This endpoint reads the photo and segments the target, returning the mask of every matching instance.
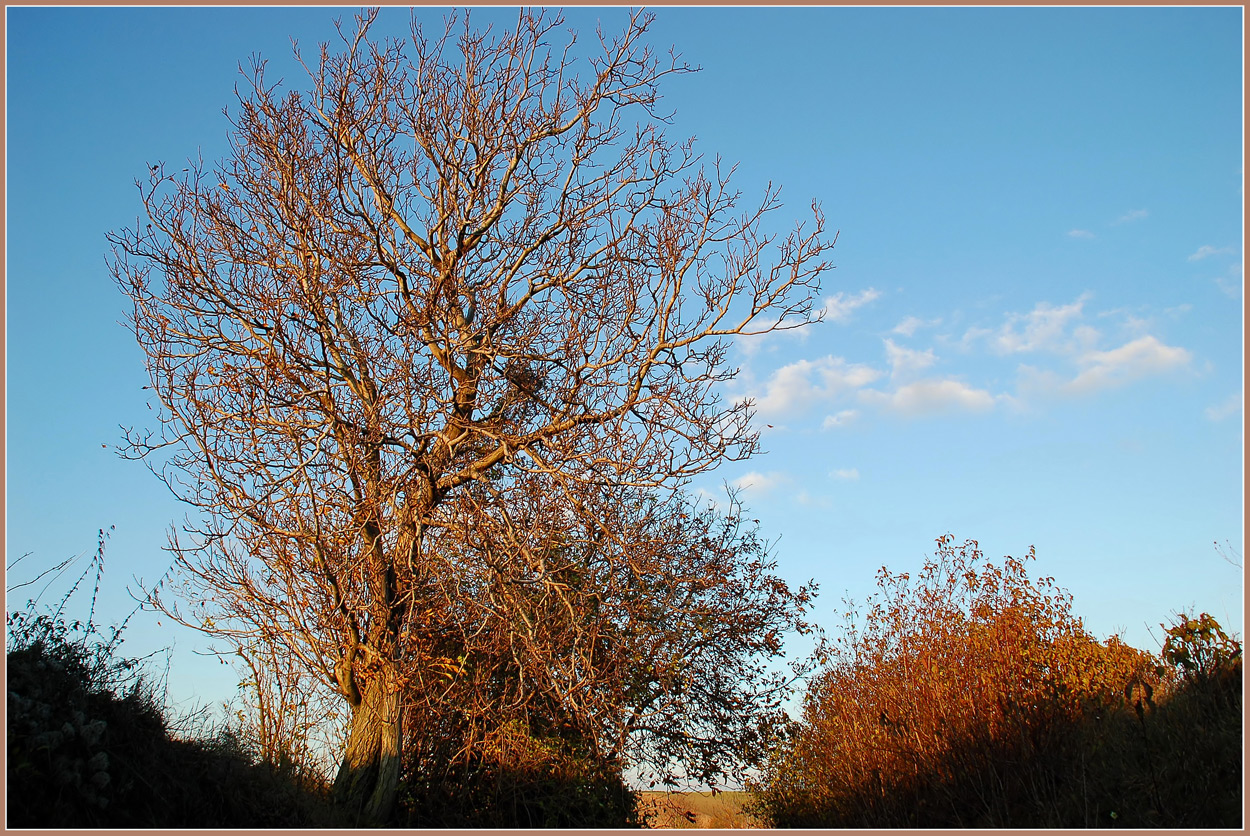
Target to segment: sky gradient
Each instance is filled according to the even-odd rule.
[[[879,567],[915,570],[942,534],[977,539],[989,557],[1038,551],[1031,573],[1055,577],[1093,632],[1157,651],[1158,623],[1184,607],[1207,611],[1240,635],[1243,631],[1242,575],[1212,545],[1239,561],[1243,546],[1242,9],[1228,8],[843,9],[656,9],[649,42],[703,68],[662,87],[676,139],[694,135],[703,154],[739,164],[736,181],[748,200],[776,182],[787,206],[770,221],[783,231],[816,199],[840,237],[823,290],[825,322],[796,333],[737,341],[729,359],[742,370],[725,394],[756,399],[766,455],[723,468],[689,486],[715,500],[734,484],[771,539],[782,576],[821,583],[816,620],[835,629],[843,595],[863,600]],[[257,52],[270,60],[270,75],[302,87],[304,73],[291,59],[292,36],[309,52],[333,35],[333,9],[7,8],[6,562],[28,553],[9,585],[72,555],[94,551],[97,529],[112,526],[101,605],[106,621],[126,616],[132,576],[154,581],[169,566],[165,532],[186,513],[143,465],[118,459],[121,426],[150,426],[143,356],[122,322],[127,309],[105,266],[105,232],[134,223],[140,207],[133,183],[151,162],[222,157],[238,64]],[[126,650],[135,656],[174,643],[169,695],[180,704],[229,698],[237,680],[199,651],[206,642],[146,613],[132,620]],[[584,39],[623,27],[626,10],[585,8],[565,13]],[[407,10],[386,9],[379,30],[403,33]],[[481,9],[472,18],[507,27],[515,13]],[[442,9],[425,9],[419,19],[441,29]]]

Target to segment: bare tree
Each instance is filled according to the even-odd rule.
[[[341,751],[347,732],[341,697],[325,688],[306,667],[289,664],[280,647],[258,642],[236,645],[231,654],[219,657],[224,663],[228,657],[241,678],[237,697],[224,703],[230,729],[269,763],[290,771],[297,780],[317,785],[337,766],[337,753]]]
[[[552,49],[561,18],[523,10],[513,31],[494,36],[450,19],[442,36],[429,40],[415,21],[408,42],[371,38],[376,11],[360,15],[337,53],[323,45],[305,92],[280,93],[257,60],[245,76],[226,160],[170,173],[159,163],[139,189],[147,218],[111,237],[113,275],[133,303],[133,327],[162,407],[160,432],[128,434],[129,446],[204,518],[170,543],[190,586],[190,610],[162,601],[174,615],[244,645],[258,642],[333,685],[352,707],[352,729],[334,791],[369,821],[385,820],[399,781],[403,694],[428,700],[471,668],[466,637],[495,630],[518,648],[513,676],[542,676],[547,694],[582,718],[620,711],[623,693],[578,691],[604,664],[593,637],[603,623],[554,592],[576,587],[525,533],[578,529],[584,562],[603,564],[602,583],[637,583],[638,605],[663,609],[696,579],[674,577],[657,551],[631,576],[637,537],[656,547],[656,523],[641,524],[612,504],[613,490],[652,491],[661,498],[693,476],[758,450],[749,402],[724,403],[716,388],[736,372],[725,364],[729,338],[808,324],[829,248],[820,211],[783,238],[765,228],[779,202],[771,185],[755,207],[746,209],[719,162],[704,167],[691,146],[668,139],[656,85],[667,75],[689,70],[673,55],[661,60],[643,42],[651,18],[633,13],[620,36],[600,36],[584,78],[575,74],[575,37]],[[630,727],[664,739],[662,724],[639,702],[628,719],[586,727],[613,753]],[[784,591],[786,619],[804,594]],[[625,618],[612,641],[629,641],[632,622]],[[753,590],[780,582],[761,568]],[[725,597],[720,616],[732,618],[733,599]],[[528,633],[541,610],[544,634]]]

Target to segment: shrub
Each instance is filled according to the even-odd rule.
[[[947,535],[916,578],[879,570],[879,589],[861,622],[852,606],[843,635],[826,649],[821,673],[811,682],[801,721],[792,726],[771,759],[757,788],[759,811],[779,825],[857,827],[1060,825],[1055,800],[1080,742],[1079,726],[1085,718],[1104,718],[1124,701],[1125,687],[1135,683],[1159,688],[1168,673],[1156,669],[1156,660],[1114,638],[1097,642],[1072,612],[1071,596],[1056,587],[1052,578],[1029,579],[1025,565],[1035,557],[1032,547],[1024,559],[1006,557],[1000,566],[986,561],[974,540],[957,547]]]
[[[324,794],[297,785],[291,775],[263,762],[229,730],[221,729],[194,741],[174,738],[157,693],[140,675],[135,660],[116,660],[108,643],[93,643],[81,629],[50,617],[10,613],[10,646],[7,653],[8,691],[8,824],[17,827],[92,828],[317,826],[330,823],[330,808]]]
[[[444,739],[459,741],[458,752],[426,752],[424,747],[413,747],[404,770],[396,826],[453,828],[607,828],[637,826],[637,795],[625,785],[618,764],[598,762],[587,754],[585,747],[554,734],[546,734],[515,718],[484,734],[475,745],[465,740],[462,728]]]
[[[1083,754],[1086,807],[1096,811],[1093,817],[1098,823],[1129,827],[1242,827],[1242,644],[1225,633],[1216,620],[1204,612],[1197,617],[1181,613],[1166,628],[1160,670],[1171,686],[1158,695],[1145,686],[1127,694],[1125,706],[1110,723],[1088,729]]]
[[[105,533],[101,531],[99,548],[89,566],[51,612],[38,613],[36,600],[6,615],[7,733],[7,810],[9,827],[72,828],[307,827],[335,823],[325,789],[296,782],[303,772],[266,763],[234,730],[200,726],[195,739],[178,739],[173,728],[195,724],[191,717],[170,724],[160,691],[145,674],[142,661],[119,656],[124,624],[102,635],[94,623],[94,605],[102,571]],[[94,570],[96,577],[91,608],[85,621],[68,621],[61,615],[80,584]],[[37,577],[68,567],[74,557]]]
[[[1242,647],[1240,643],[1226,634],[1215,619],[1205,612],[1197,616],[1179,614],[1173,626],[1165,629],[1166,637],[1162,651],[1163,660],[1174,668],[1185,681],[1200,686],[1223,677],[1229,677],[1241,668]]]

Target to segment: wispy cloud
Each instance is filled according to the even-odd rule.
[[[1241,262],[1230,266],[1225,276],[1216,277],[1214,281],[1221,292],[1233,300],[1241,297],[1243,286],[1243,267]]]
[[[855,468],[848,468],[844,469],[838,469],[834,470],[829,473],[830,478],[841,480],[853,481],[859,479],[859,471]]]
[[[723,495],[713,493],[705,488],[700,487],[695,490],[694,495],[697,503],[705,507],[709,506],[718,511],[723,511],[726,507]]]
[[[902,386],[890,393],[874,390],[865,390],[860,393],[861,400],[877,404],[892,411],[909,416],[918,416],[951,411],[985,411],[993,408],[996,399],[988,391],[975,388],[955,379],[928,379]]]
[[[800,490],[795,496],[795,500],[801,505],[811,507],[815,507],[825,509],[833,508],[833,502],[827,496],[815,495],[810,494],[805,490]]]
[[[734,345],[744,358],[750,359],[754,358],[760,351],[766,340],[770,338],[773,334],[767,333],[761,334],[739,334],[734,337]]]
[[[795,413],[818,401],[830,399],[873,382],[881,376],[881,372],[866,365],[849,363],[843,358],[830,355],[816,360],[800,360],[782,367],[774,372],[764,386],[764,391],[756,400],[757,414],[764,416],[777,416]]]
[[[738,334],[733,338],[735,347],[745,360],[752,360],[762,353],[774,353],[788,345],[802,344],[806,343],[811,333],[810,328],[783,328],[771,331],[778,323],[775,318],[754,320],[751,327],[756,333]]]
[[[1116,225],[1143,219],[1149,216],[1149,212],[1145,209],[1136,209],[1128,212],[1116,219],[1113,223]]]
[[[914,316],[908,316],[892,329],[892,333],[898,334],[909,337],[913,336],[919,328],[936,326],[942,322],[941,318],[937,318],[930,320],[924,320]]]
[[[853,409],[846,409],[825,417],[822,423],[822,429],[830,429],[845,426],[852,422],[858,415],[858,411]]]
[[[1187,261],[1198,261],[1214,255],[1227,254],[1236,252],[1232,247],[1215,247],[1208,245],[1202,245],[1196,251],[1187,257]]]
[[[848,296],[841,292],[825,299],[821,310],[826,321],[839,322],[846,322],[855,310],[871,302],[880,297],[881,293],[875,289],[871,287],[854,295]]]
[[[1212,421],[1217,422],[1222,421],[1243,410],[1243,393],[1239,391],[1230,396],[1220,403],[1207,408],[1204,412],[1207,418]]]
[[[1093,239],[1096,237],[1094,233],[1088,230],[1082,229],[1073,229],[1066,232],[1069,237],[1080,239]]]
[[[733,480],[730,485],[739,490],[748,491],[757,496],[762,496],[782,484],[788,481],[788,477],[784,473],[773,471],[766,473],[751,471]]]
[[[925,369],[933,365],[937,359],[932,349],[928,349],[923,352],[896,345],[893,340],[886,338],[884,342],[888,361],[891,366],[891,377],[895,378],[908,375]]]
[[[1077,393],[1084,393],[1122,384],[1148,376],[1165,373],[1187,366],[1192,361],[1192,354],[1186,349],[1166,345],[1153,336],[1145,336],[1110,351],[1088,351],[1078,359],[1078,364],[1085,368],[1064,388]]]
[[[1076,328],[1069,334],[1069,327],[1081,318],[1084,304],[1091,296],[1086,292],[1069,305],[1055,306],[1045,302],[1038,303],[1031,312],[1024,314],[1008,313],[1005,323],[996,330],[975,328],[968,331],[964,337],[965,344],[980,337],[989,336],[991,345],[996,352],[1003,354],[1043,351],[1066,353],[1091,345],[1098,335],[1097,331],[1087,326]]]

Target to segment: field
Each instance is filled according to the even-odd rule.
[[[745,792],[719,792],[714,795],[709,792],[641,792],[640,810],[648,826],[654,828],[699,828],[724,829],[762,827],[762,823],[743,812],[742,807],[750,795]]]

